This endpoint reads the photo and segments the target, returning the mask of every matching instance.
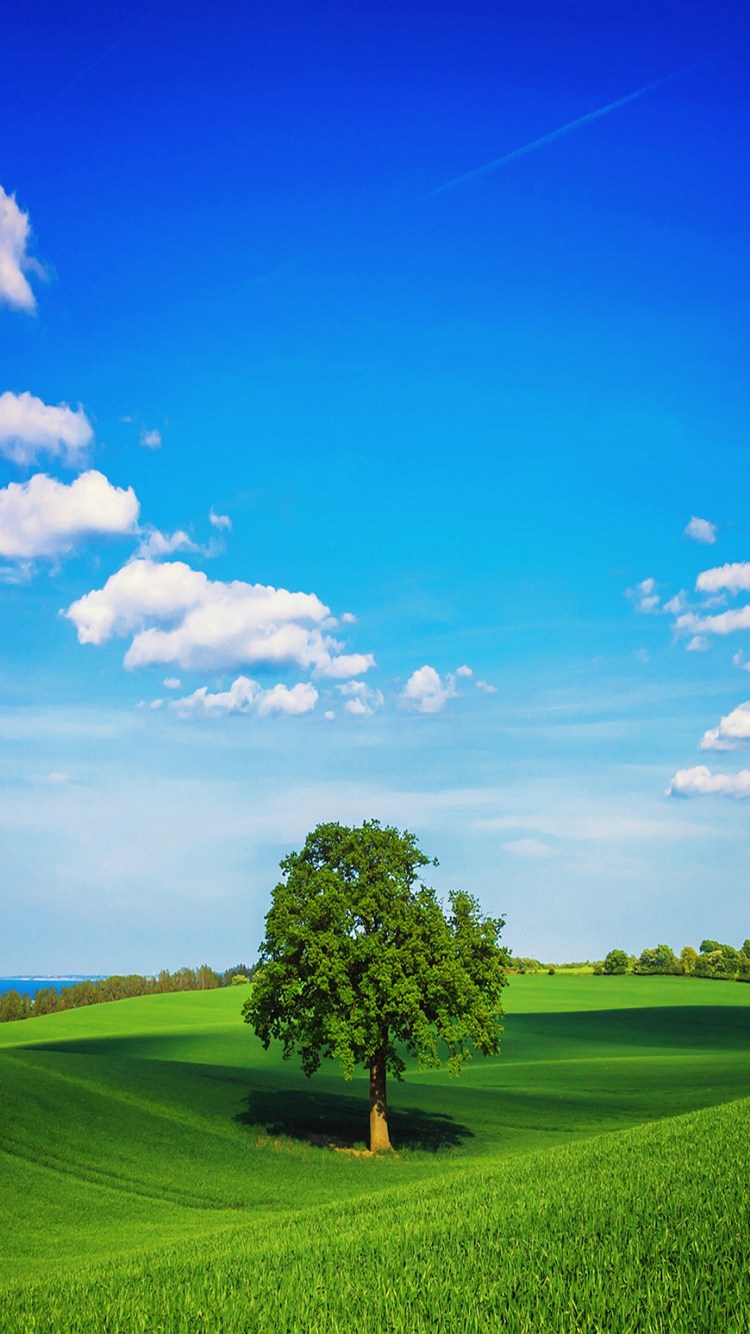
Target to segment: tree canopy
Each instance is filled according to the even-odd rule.
[[[274,889],[252,993],[242,1011],[267,1048],[272,1039],[281,1040],[286,1059],[298,1053],[305,1074],[312,1075],[324,1057],[337,1057],[347,1078],[361,1065],[370,1071],[370,1149],[391,1148],[387,1120],[386,1073],[401,1078],[405,1069],[404,1052],[416,1057],[420,1066],[440,1066],[440,1042],[447,1048],[449,1069],[455,1074],[474,1049],[487,1056],[499,1052],[506,956],[498,942],[504,919],[482,916],[477,900],[465,892],[451,893],[447,915],[433,890],[420,881],[420,871],[432,862],[421,850],[414,835],[372,820],[352,829],[337,823],[320,824],[307,838],[301,852],[293,852],[280,863],[283,877]]]

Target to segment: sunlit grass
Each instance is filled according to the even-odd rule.
[[[2,1026],[0,1033],[3,1315],[3,1330],[395,1329],[484,1328],[505,1319],[507,1329],[665,1329],[694,1327],[730,1329],[748,1278],[739,1251],[747,1250],[748,1106],[738,1100],[750,1089],[750,987],[673,978],[597,978],[540,974],[514,978],[507,996],[509,1015],[502,1057],[472,1062],[457,1081],[440,1072],[410,1072],[403,1085],[391,1085],[392,1129],[399,1154],[375,1160],[325,1148],[364,1146],[368,1094],[364,1077],[345,1084],[333,1067],[310,1081],[273,1051],[265,1054],[239,1016],[242,997],[234,989],[135,999]],[[722,1324],[702,1324],[712,1284],[720,1296]]]

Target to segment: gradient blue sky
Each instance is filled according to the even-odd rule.
[[[747,371],[748,23],[744,8],[697,3],[457,4],[42,4],[32,1],[4,17],[0,238],[0,560],[2,617],[0,973],[127,970],[254,957],[279,860],[318,820],[378,818],[412,829],[440,863],[432,883],[476,892],[486,910],[507,914],[506,940],[518,952],[559,959],[749,935],[750,811],[748,642]],[[650,91],[482,174],[473,172],[655,82]]]

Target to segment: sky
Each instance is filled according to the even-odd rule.
[[[134,971],[255,959],[280,861],[319,821],[379,819],[414,832],[437,865],[429,878],[441,895],[464,888],[507,923],[503,938],[516,953],[560,961],[716,938],[738,944],[750,933],[750,518],[748,514],[748,22],[741,6],[628,0],[577,4],[319,3],[28,3],[5,15],[0,158],[0,974]]]

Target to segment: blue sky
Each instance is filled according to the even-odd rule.
[[[747,22],[740,8],[668,3],[557,5],[340,4],[71,6],[31,3],[5,21],[7,66],[0,91],[0,441],[2,972],[131,970],[254,957],[279,860],[318,820],[379,818],[413,830],[439,862],[437,889],[466,888],[507,919],[506,940],[518,952],[558,959],[748,935],[750,680],[750,526],[743,486],[747,464]],[[572,124],[647,87],[606,114]]]

